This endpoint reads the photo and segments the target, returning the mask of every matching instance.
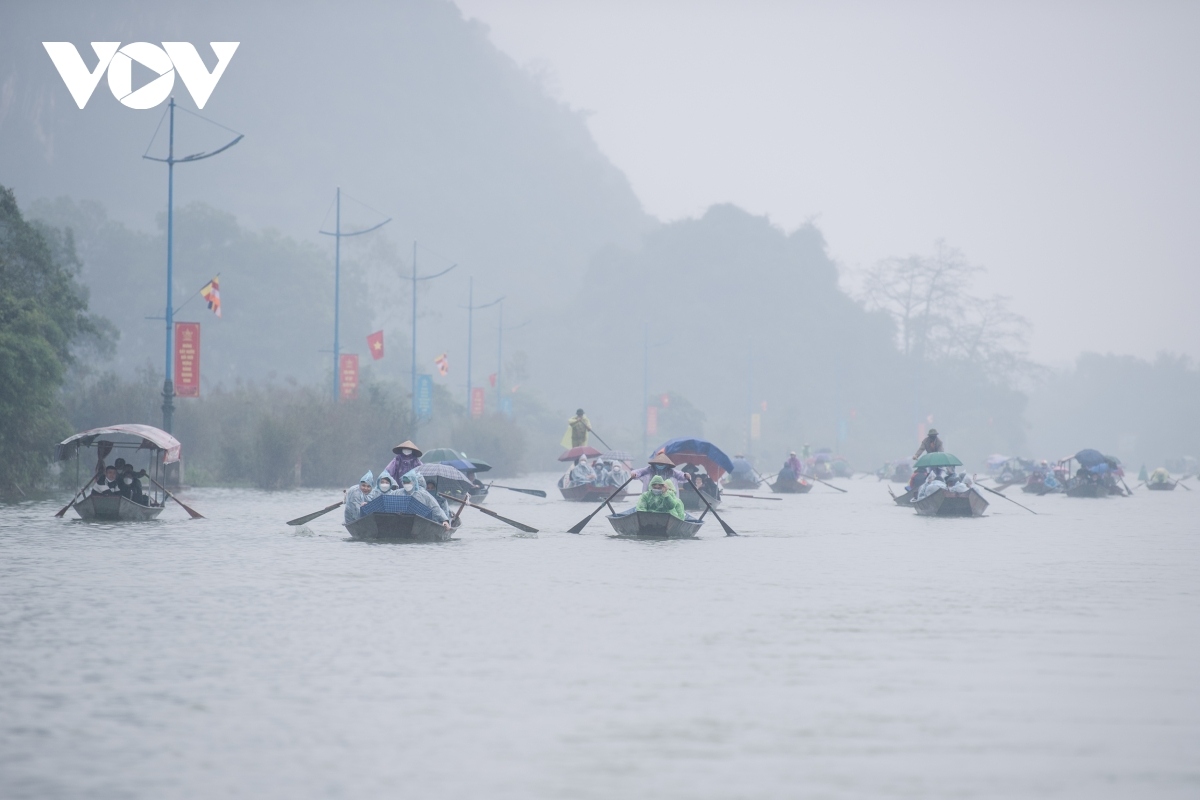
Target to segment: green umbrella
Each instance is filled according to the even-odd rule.
[[[462,454],[450,448],[434,448],[424,453],[422,457],[423,463],[438,463],[446,461],[458,460],[465,458]]]
[[[923,454],[915,463],[915,468],[943,467],[948,467],[961,466],[962,462],[952,454],[941,452]]]

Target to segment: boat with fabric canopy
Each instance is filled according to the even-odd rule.
[[[170,434],[152,426],[139,424],[120,424],[92,429],[75,434],[56,445],[54,455],[55,461],[66,461],[74,456],[77,481],[82,479],[81,450],[94,451],[95,459],[91,476],[79,491],[70,505],[84,521],[147,521],[155,519],[162,513],[167,494],[161,489],[166,465],[180,461],[181,443]],[[114,452],[128,455],[120,457],[135,467],[144,459],[143,471],[151,483],[150,491],[137,494],[107,491],[86,492],[103,474],[108,456]]]

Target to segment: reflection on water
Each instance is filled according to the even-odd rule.
[[[1200,788],[1200,690],[1197,685],[1200,566],[1196,519],[1200,493],[1147,493],[1105,500],[1019,497],[1038,517],[996,498],[981,519],[927,519],[895,506],[873,478],[837,482],[850,494],[824,489],[770,503],[732,499],[718,511],[741,536],[728,538],[710,517],[697,540],[641,541],[616,537],[601,513],[580,536],[563,533],[592,507],[507,492],[493,492],[488,507],[541,530],[527,535],[468,508],[463,528],[447,543],[395,545],[348,542],[337,511],[296,529],[282,522],[336,501],[335,493],[195,490],[181,498],[209,518],[193,522],[176,506],[152,524],[84,524],[51,518],[65,499],[0,510],[0,797],[656,797],[1197,797]],[[521,482],[552,491],[554,475]]]

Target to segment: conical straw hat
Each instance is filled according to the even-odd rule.
[[[391,449],[393,453],[399,455],[402,449],[411,449],[418,458],[423,455],[423,451],[409,439]]]

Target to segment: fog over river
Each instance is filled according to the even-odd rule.
[[[297,529],[283,521],[334,502],[337,492],[204,489],[182,495],[208,519],[193,521],[174,506],[157,523],[104,526],[51,517],[67,498],[10,507],[0,519],[0,792],[4,798],[359,798],[1124,797],[1200,797],[1200,643],[1200,556],[1194,519],[1200,492],[1175,491],[1096,500],[1016,495],[1036,516],[993,496],[988,515],[977,519],[926,519],[892,505],[883,484],[865,477],[774,502],[729,498],[719,513],[742,535],[729,538],[709,519],[697,541],[646,542],[614,538],[602,514],[579,537],[564,532],[591,507],[493,490],[489,507],[541,530],[528,535],[469,510],[453,542],[379,546],[349,541],[337,512]],[[520,482],[552,491],[554,475],[541,474]]]

